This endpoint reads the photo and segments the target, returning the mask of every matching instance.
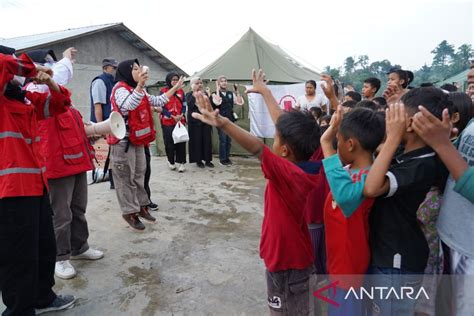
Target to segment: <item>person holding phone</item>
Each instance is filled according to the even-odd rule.
[[[176,143],[175,145],[172,134],[177,124],[186,124],[185,114],[186,112],[186,104],[184,91],[179,87],[169,98],[169,101],[163,106],[163,110],[161,114],[161,123],[166,154],[168,159],[168,167],[172,170],[177,170],[181,173],[185,171],[186,155],[186,142]],[[177,73],[172,72],[167,74],[165,79],[166,85],[160,91],[161,94],[166,93],[178,84],[180,78]]]

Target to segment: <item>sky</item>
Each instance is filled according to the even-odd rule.
[[[199,1],[181,0],[167,1],[127,0],[101,1],[97,0],[63,1],[0,0],[0,39],[106,23],[121,22],[180,67],[190,74],[200,70],[215,60],[229,48],[251,27],[266,40],[278,45],[299,61],[320,72],[325,66],[337,67],[342,66],[347,56],[369,55],[370,62],[386,59],[407,69],[417,69],[426,64],[430,65],[432,58],[431,52],[443,39],[457,47],[465,43],[473,45],[474,41],[474,0],[415,0],[379,1],[365,0],[352,1],[282,0]]]

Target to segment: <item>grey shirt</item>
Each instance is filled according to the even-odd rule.
[[[445,243],[451,248],[464,255],[470,258],[474,258],[474,235],[472,232],[474,225],[474,204],[460,194],[454,191],[455,180],[450,176],[447,182],[444,194],[441,208],[437,223],[437,227],[440,238]],[[470,166],[474,166],[474,122],[471,121],[459,138],[458,150],[461,156],[467,161]]]
[[[101,104],[107,104],[106,95],[107,89],[103,80],[99,78],[100,79],[97,79],[92,82],[91,91],[92,99],[94,104],[100,103]]]

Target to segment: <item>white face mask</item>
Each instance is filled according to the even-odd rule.
[[[43,64],[44,66],[52,69],[54,65],[54,63],[47,62]]]
[[[26,78],[24,77],[19,76],[15,75],[14,76],[13,81],[17,83],[18,85],[23,86],[25,82]]]

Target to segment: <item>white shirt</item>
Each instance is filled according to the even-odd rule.
[[[297,106],[299,105],[301,110],[304,111],[308,111],[313,107],[323,108],[321,107],[325,104],[328,109],[329,101],[326,96],[320,94],[316,94],[316,96],[311,101],[307,99],[306,95],[303,95],[297,98]]]
[[[73,76],[73,66],[71,61],[67,58],[63,58],[52,66],[53,74],[53,80],[58,84],[64,86],[69,83]],[[37,84],[32,82],[25,87],[27,91],[44,93],[49,92],[49,87],[45,84]]]

